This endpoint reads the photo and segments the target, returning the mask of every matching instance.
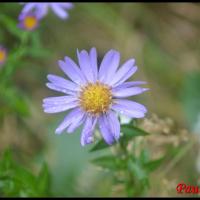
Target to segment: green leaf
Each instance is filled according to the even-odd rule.
[[[13,165],[14,175],[13,179],[15,183],[21,185],[21,188],[20,189],[28,190],[32,190],[33,191],[35,187],[35,178],[33,174],[26,169],[20,165],[19,165],[16,163]]]
[[[39,175],[40,176],[36,176],[19,164],[12,159],[12,155],[10,151],[8,149],[3,155],[2,159],[0,161],[0,192],[1,196],[10,197],[29,197],[44,196],[49,194],[49,175],[48,170],[46,165],[44,165]]]
[[[28,101],[25,95],[20,91],[16,88],[12,87],[13,88],[7,87],[0,87],[0,93],[2,105],[4,105],[4,107],[2,107],[7,111],[2,110],[0,111],[0,115],[3,115],[2,111],[4,111],[4,112],[9,111],[19,114],[23,116],[28,116],[29,114],[29,110]]]
[[[0,14],[0,21],[3,25],[4,26],[5,26],[10,33],[18,37],[19,38],[21,38],[22,34],[22,30],[20,30],[20,28],[18,28],[17,24],[17,20],[14,20],[10,17],[8,15]]]
[[[105,169],[114,170],[120,170],[124,168],[124,162],[123,162],[112,156],[103,156],[103,157],[92,159],[94,160],[91,160],[92,163]]]
[[[200,121],[198,120],[199,118],[198,117],[200,114],[200,100],[199,102],[200,96],[200,72],[198,71],[193,71],[195,72],[188,73],[185,77],[183,85],[181,88],[181,97],[182,101],[181,102],[183,110],[184,110],[185,116],[186,117],[189,128],[194,132],[199,133],[198,129]]]
[[[121,132],[125,133],[124,134],[124,138],[125,137],[129,139],[133,137],[140,136],[145,136],[150,134],[145,131],[137,127],[130,125],[122,125],[121,128]]]
[[[39,48],[29,48],[27,51],[27,55],[29,55],[35,58],[44,58],[49,56],[53,53],[48,50],[41,47]]]
[[[145,163],[147,163],[149,161],[150,157],[149,150],[145,149],[143,149],[140,154],[139,159],[142,164]]]
[[[104,140],[99,140],[90,150],[89,152],[94,152],[95,151],[104,149],[110,147]]]
[[[41,40],[39,33],[40,32],[35,32],[31,35],[30,39],[31,43],[30,47],[27,52],[28,54],[29,55],[36,58],[41,58],[48,57],[52,55],[52,53],[49,49],[45,48],[40,44],[42,44],[40,40]]]
[[[135,177],[139,180],[142,180],[147,178],[147,174],[145,170],[143,168],[138,162],[134,162],[133,160],[129,160],[128,163],[128,169],[133,173],[134,177]]]
[[[6,149],[8,150],[5,150],[2,156],[2,158],[0,162],[0,176],[4,176],[3,175],[5,171],[5,170],[9,169],[12,164],[12,159],[11,161],[12,157],[12,154],[10,150],[11,149]]]
[[[44,162],[44,164],[41,170],[37,179],[37,185],[38,193],[39,191],[40,195],[44,195],[48,194],[49,191],[48,191],[50,184],[50,177],[48,168],[46,164]]]
[[[151,172],[155,170],[161,165],[165,158],[166,157],[161,157],[161,158],[149,161],[150,162],[145,163],[144,167],[145,167],[148,172]]]

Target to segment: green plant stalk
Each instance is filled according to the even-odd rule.
[[[127,169],[125,172],[125,181],[126,179],[125,186],[125,190],[128,197],[132,197],[134,195],[134,191],[131,188],[135,185],[134,178],[131,172],[129,172],[131,171]],[[128,166],[128,163],[130,156],[127,150],[127,144],[120,141],[119,144],[121,155],[124,158],[125,166]]]
[[[10,64],[9,62],[10,66],[8,67],[7,68],[6,75],[9,76],[13,75],[13,74],[18,66],[17,65],[16,63],[19,63],[16,61],[19,61],[26,53],[28,43],[29,39],[29,34],[30,36],[29,32],[23,32],[21,40],[21,43],[19,47],[18,47],[10,58]]]

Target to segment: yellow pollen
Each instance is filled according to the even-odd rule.
[[[36,17],[32,16],[27,16],[26,18],[25,16],[24,23],[25,28],[30,29],[34,28],[37,24],[38,21]]]
[[[6,56],[6,55],[5,51],[1,50],[0,51],[0,62],[4,61]]]
[[[80,97],[80,106],[87,112],[91,114],[97,115],[106,112],[109,108],[109,107],[112,102],[112,95],[110,89],[107,85],[102,84],[98,82],[94,83],[95,84],[90,83],[82,89]]]

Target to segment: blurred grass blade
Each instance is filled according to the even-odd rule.
[[[105,141],[101,139],[102,140],[100,140],[91,148],[89,152],[94,152],[95,151],[104,149],[110,147]]]
[[[145,166],[146,170],[149,170],[147,171],[151,172],[157,169],[163,162],[165,158],[166,157],[161,157],[161,158],[149,161],[150,162],[145,163],[144,168]]]
[[[121,128],[121,132],[123,132],[125,137],[130,139],[130,138],[138,136],[145,136],[150,134],[145,131],[137,127],[130,125],[122,125]]]
[[[5,114],[2,112],[14,112],[18,114],[23,116],[27,116],[30,114],[29,111],[28,101],[25,95],[16,88],[0,87],[0,95],[2,99],[1,100],[2,105],[4,105],[3,109],[0,112],[0,116],[2,116]]]
[[[114,170],[119,170],[124,168],[124,166],[123,162],[120,162],[122,161],[117,159],[112,155],[108,156],[104,156],[91,160],[92,163],[105,169]]]
[[[21,38],[22,34],[22,30],[19,30],[21,29],[17,27],[17,21],[16,19],[14,20],[7,15],[0,14],[0,21],[7,29],[10,33],[18,37],[19,38]]]
[[[50,184],[50,177],[48,167],[46,163],[44,163],[37,179],[37,188],[40,195],[43,195],[48,194],[49,191],[48,191]]]
[[[128,163],[128,168],[130,171],[134,176],[135,177],[139,180],[143,180],[143,179],[147,178],[147,174],[143,168],[139,165],[139,163],[132,161],[134,160],[129,160]]]
[[[12,157],[12,152],[9,151],[11,150],[7,150],[3,155],[2,159],[0,161],[0,194],[6,197],[30,197],[43,196],[47,196],[49,193],[49,182],[50,178],[47,166],[44,164],[39,174],[39,176],[35,176],[31,171],[25,168],[20,164],[15,161]]]
[[[139,159],[141,163],[145,163],[149,162],[150,158],[150,153],[148,149],[143,149],[141,152]]]

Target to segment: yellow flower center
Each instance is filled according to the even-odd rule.
[[[0,62],[3,62],[5,60],[6,54],[4,50],[0,50]]]
[[[109,107],[112,102],[112,96],[110,88],[106,85],[97,82],[93,84],[91,83],[90,83],[82,89],[80,97],[80,104],[83,109],[91,114],[97,115],[106,112],[109,108]]]
[[[36,17],[32,16],[29,16],[25,17],[24,21],[24,25],[26,29],[32,29],[36,26],[38,21]]]

